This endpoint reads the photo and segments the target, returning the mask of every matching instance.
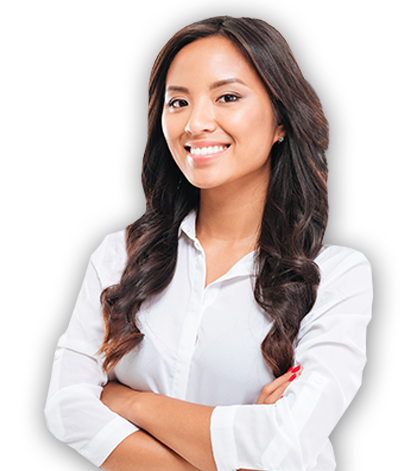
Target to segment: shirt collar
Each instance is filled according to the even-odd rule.
[[[254,268],[254,258],[257,252],[257,250],[246,255],[234,265],[231,269],[212,284],[218,282],[223,281],[237,277],[242,276],[256,275]],[[198,248],[200,247],[200,243],[196,237],[196,223],[197,213],[193,210],[184,218],[182,222],[178,234],[179,238],[183,232],[190,240],[194,241],[194,246]]]
[[[193,210],[184,218],[179,228],[178,237],[180,237],[183,231],[191,240],[195,241],[196,239],[196,222],[197,214],[195,210]]]

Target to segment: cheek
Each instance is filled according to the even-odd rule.
[[[173,117],[163,114],[161,122],[162,127],[162,131],[170,151],[175,159],[175,154],[180,150],[181,144],[180,146],[181,129],[180,120],[175,118],[171,119]]]
[[[173,159],[179,168],[183,171],[183,163],[179,157],[179,153],[178,150],[180,141],[179,140],[180,133],[178,131],[176,120],[172,120],[168,115],[163,114],[161,119],[161,123],[162,131],[168,147]]]
[[[269,140],[268,137],[274,135],[276,126],[274,117],[272,111],[265,107],[258,104],[253,104],[241,110],[229,117],[229,128],[232,134],[234,134],[239,141],[247,142],[257,142]]]
[[[240,156],[240,165],[246,166],[247,170],[252,170],[257,169],[264,165],[268,160],[275,137],[276,128],[275,119],[272,113],[267,108],[254,106],[250,111],[235,119],[236,139],[238,146],[237,148]]]
[[[170,137],[170,127],[168,117],[165,116],[165,113],[162,114],[161,123],[162,131],[166,141],[169,145]]]

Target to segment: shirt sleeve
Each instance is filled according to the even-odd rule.
[[[370,265],[363,255],[353,250],[329,246],[322,255],[320,265],[322,276],[316,303],[308,315],[303,319],[295,352],[296,363],[303,366],[303,373],[287,389],[283,398],[271,405],[253,405],[219,406],[214,409],[211,421],[211,436],[214,456],[218,471],[243,469],[289,471],[306,471],[315,466],[319,455],[329,444],[328,437],[355,395],[361,384],[362,371],[366,361],[366,328],[371,316],[372,296],[372,285]]]
[[[92,256],[67,330],[58,342],[53,367],[49,392],[45,410],[45,415],[48,428],[58,439],[69,445],[99,467],[119,443],[138,428],[110,410],[100,400],[102,389],[108,380],[102,369],[100,360],[96,354],[100,347],[104,335],[100,304],[100,294],[105,286],[119,281],[121,270],[121,248],[118,249],[118,237],[108,236]]]

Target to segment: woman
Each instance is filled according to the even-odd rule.
[[[357,251],[322,244],[328,214],[325,153],[328,143],[328,125],[316,94],[303,77],[285,40],[274,28],[260,20],[219,17],[195,23],[178,32],[162,50],[153,67],[149,88],[149,125],[142,177],[147,204],[145,214],[125,231],[108,236],[92,256],[71,322],[57,349],[46,413],[50,430],[104,470],[235,470],[240,469],[329,471],[336,467],[328,436],[358,390],[365,361],[365,335],[371,308],[371,279],[368,261]]]

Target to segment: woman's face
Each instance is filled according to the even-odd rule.
[[[269,181],[270,169],[269,157],[272,146],[279,138],[284,136],[284,129],[277,124],[268,94],[258,75],[234,45],[228,40],[222,37],[208,37],[194,42],[181,49],[172,62],[166,78],[165,101],[162,118],[162,129],[172,156],[187,179],[195,186],[201,189],[209,189],[229,185],[255,184],[259,183],[265,188]]]

